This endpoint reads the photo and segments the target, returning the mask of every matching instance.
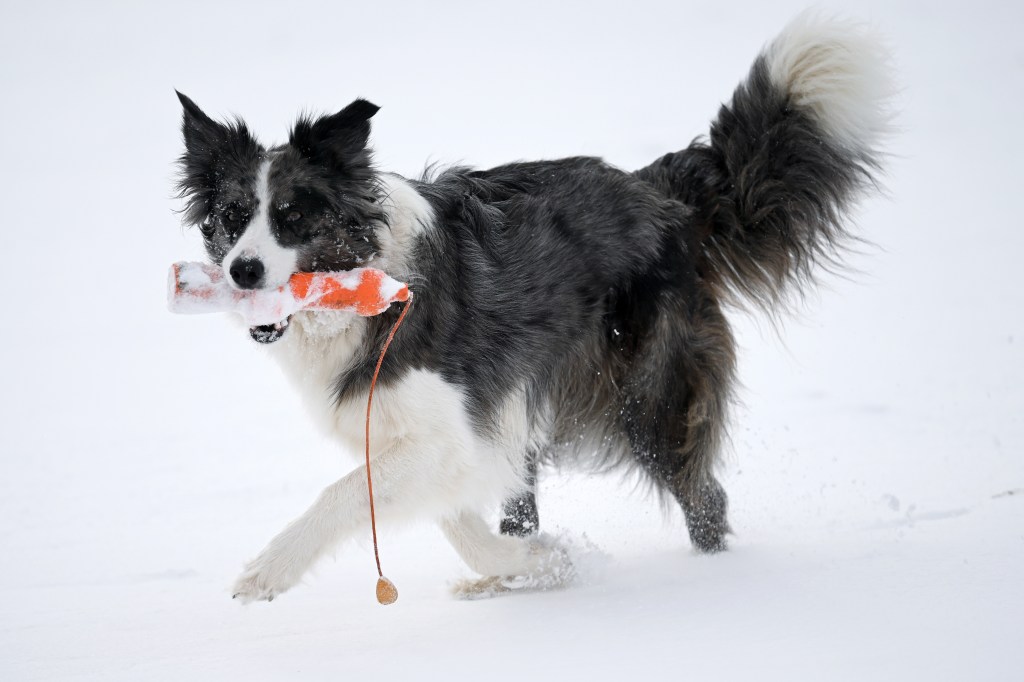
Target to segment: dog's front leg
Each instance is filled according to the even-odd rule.
[[[361,466],[326,488],[308,510],[279,533],[257,557],[249,563],[234,585],[233,596],[246,603],[256,600],[270,600],[294,586],[322,555],[356,533],[369,531],[369,506],[365,466]],[[438,443],[406,436],[374,458],[372,464],[375,502],[378,516],[391,520],[421,511],[444,493],[445,451]]]
[[[463,510],[458,514],[442,519],[439,524],[445,536],[462,559],[470,568],[486,577],[532,576],[547,573],[564,573],[569,568],[569,561],[565,552],[550,542],[536,537],[524,537],[495,534],[480,515],[471,511]]]

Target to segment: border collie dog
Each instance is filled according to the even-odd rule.
[[[180,187],[186,223],[198,225],[210,258],[239,289],[277,288],[297,271],[340,271],[370,265],[411,284],[415,301],[383,364],[372,415],[374,488],[379,515],[386,524],[418,515],[436,519],[461,558],[484,577],[553,575],[569,568],[565,552],[539,536],[534,491],[537,466],[554,461],[637,468],[682,506],[693,546],[706,553],[726,548],[727,497],[715,474],[733,382],[735,346],[722,305],[746,301],[771,311],[808,283],[817,266],[835,264],[849,235],[843,214],[874,186],[881,156],[878,145],[887,128],[888,68],[883,47],[857,25],[803,15],[765,48],[709,129],[711,134],[636,171],[623,171],[593,157],[514,163],[487,170],[453,167],[430,178],[408,179],[374,168],[367,143],[377,106],[359,98],[334,115],[298,119],[286,144],[267,149],[241,121],[215,122],[185,95]],[[362,452],[367,391],[378,354],[400,311],[397,307],[367,319],[343,312],[304,312],[249,332],[282,363],[318,424],[354,453]],[[323,554],[369,527],[366,470],[361,466],[331,485],[245,568],[232,593],[242,601],[269,600],[293,587]],[[504,506],[500,528],[490,528],[485,515]]]

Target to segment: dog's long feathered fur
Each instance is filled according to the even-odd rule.
[[[434,514],[467,563],[484,574],[511,575],[540,570],[559,556],[533,539],[493,536],[482,527],[480,508],[506,499],[505,533],[529,536],[537,527],[532,485],[538,463],[568,457],[612,465],[637,465],[683,506],[693,544],[704,552],[725,548],[726,495],[714,476],[734,372],[734,344],[721,306],[742,296],[769,310],[810,278],[815,264],[834,263],[846,237],[843,213],[874,181],[885,124],[885,60],[877,44],[855,26],[804,16],[765,50],[712,125],[710,136],[630,174],[591,157],[511,164],[487,170],[452,168],[434,178],[411,181],[371,170],[366,143],[375,106],[360,100],[333,117],[300,121],[289,145],[252,154],[254,142],[242,125],[220,126],[184,97],[186,142],[181,189],[190,200],[189,220],[203,224],[211,259],[227,268],[236,261],[272,260],[302,269],[342,269],[369,262],[412,282],[415,306],[392,346],[382,372],[381,414],[375,427],[384,514]],[[399,313],[394,310],[369,321],[300,313],[287,330],[280,324],[268,338],[328,431],[356,443],[357,413],[384,337]],[[235,590],[244,599],[269,598],[293,585],[318,556],[351,533],[364,514],[359,470],[329,488],[313,508],[287,529],[249,566]],[[262,230],[274,239],[265,243],[239,236]],[[269,269],[259,286],[277,286]]]

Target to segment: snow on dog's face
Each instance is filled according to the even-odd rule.
[[[183,172],[178,186],[181,196],[186,199],[185,222],[199,226],[211,261],[224,267],[226,279],[239,289],[277,288],[285,284],[294,272],[341,271],[364,265],[379,253],[376,229],[386,218],[380,205],[381,189],[371,165],[371,153],[367,145],[371,118],[379,108],[360,98],[334,115],[315,118],[303,117],[294,125],[288,144],[266,150],[249,132],[243,121],[224,124],[212,120],[190,99],[178,93],[184,109],[183,130],[186,151],[179,161]],[[287,319],[277,324],[251,328],[253,338],[264,343],[277,340],[285,332]]]

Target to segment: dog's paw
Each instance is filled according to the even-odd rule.
[[[232,598],[246,604],[255,601],[272,601],[278,596],[297,584],[302,574],[287,562],[269,557],[264,553],[248,564],[242,574],[237,578],[232,589]]]
[[[469,600],[485,599],[518,593],[558,590],[568,587],[577,578],[577,571],[568,549],[560,544],[553,538],[541,535],[530,539],[523,544],[526,557],[524,564],[528,567],[527,572],[519,575],[492,576],[458,581],[450,587],[455,598]]]
[[[454,597],[465,600],[476,600],[492,598],[498,596],[506,595],[512,592],[512,588],[505,583],[512,579],[493,576],[488,577],[459,580],[450,586],[451,592]]]
[[[454,597],[465,600],[480,600],[519,593],[544,592],[564,589],[568,588],[575,578],[575,572],[571,564],[563,564],[556,572],[545,572],[521,576],[492,576],[460,580],[451,585],[451,592]]]

